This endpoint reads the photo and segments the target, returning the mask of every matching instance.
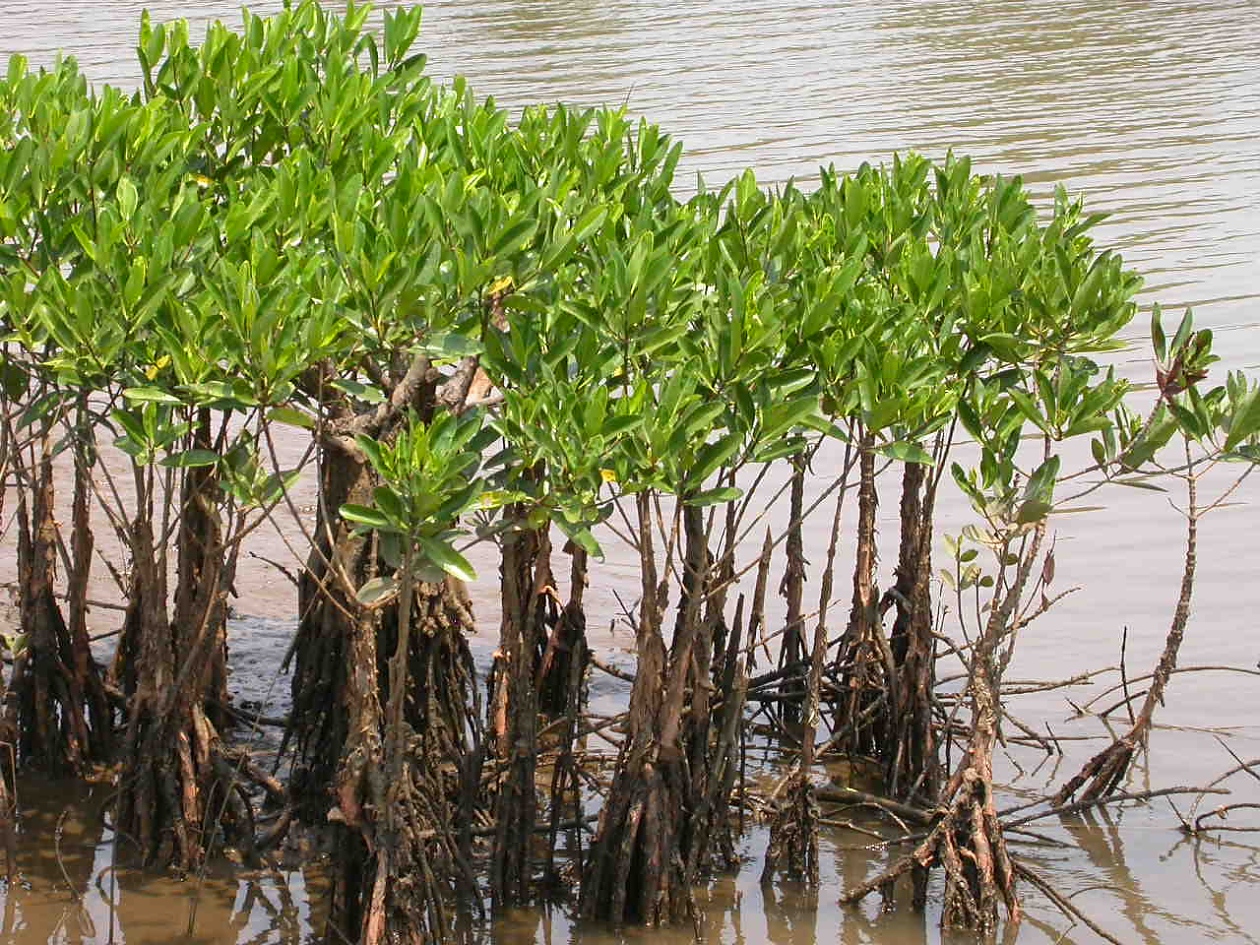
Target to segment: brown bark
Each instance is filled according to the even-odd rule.
[[[587,551],[571,542],[567,547],[572,559],[569,600],[552,629],[538,669],[539,709],[543,714],[554,717],[565,714],[576,699],[580,702],[580,692],[573,689],[575,679],[580,683],[585,671],[585,617],[583,600],[587,576]]]
[[[339,694],[349,725],[326,819],[336,825],[331,904],[325,939],[328,943],[351,941],[374,945],[387,941],[419,942],[448,940],[451,926],[452,876],[470,882],[471,868],[459,846],[458,799],[464,761],[453,746],[463,743],[463,733],[448,731],[451,694],[466,693],[472,679],[461,634],[468,624],[452,619],[454,613],[468,613],[453,581],[438,585],[418,583],[405,590],[397,610],[392,634],[375,612],[360,609],[348,640],[347,673]],[[381,649],[393,638],[392,654],[384,665],[391,681],[383,701]]]
[[[53,462],[47,434],[39,441],[40,459],[30,467],[30,489],[20,492],[18,506],[18,547],[20,620],[26,648],[15,658],[8,703],[8,722],[16,734],[20,757],[55,773],[81,774],[92,761],[104,761],[109,744],[112,721],[96,665],[91,657],[83,614],[84,556],[90,552],[90,534],[75,537],[75,574],[71,575],[71,601],[76,617],[74,627],[66,623],[56,596],[56,565],[59,534],[54,514]],[[75,504],[76,516],[86,514],[82,489],[76,489]]]
[[[563,631],[563,639],[571,641],[565,651],[548,649],[548,654],[557,653],[556,662],[549,664],[546,656],[540,671],[540,696],[545,699],[547,678],[558,673],[560,665],[565,667],[569,675],[562,688],[568,702],[564,707],[564,723],[558,739],[557,754],[550,787],[550,817],[545,875],[548,884],[554,888],[562,883],[555,865],[555,854],[562,822],[568,810],[576,817],[581,815],[581,774],[575,748],[585,700],[584,681],[587,662],[585,627],[584,595],[587,582],[587,552],[573,544],[570,548],[571,559],[569,597],[552,640]],[[569,831],[569,852],[576,862],[581,862],[582,831],[580,826]]]
[[[876,585],[876,518],[878,498],[875,476],[874,438],[870,433],[864,433],[859,448],[859,470],[858,515],[852,601],[849,619],[837,659],[842,688],[836,725],[839,736],[835,741],[839,750],[850,755],[877,756],[889,720],[897,717],[899,707],[891,667],[891,657],[880,621]]]
[[[657,924],[681,918],[686,912],[689,894],[677,855],[677,815],[681,808],[678,747],[665,741],[662,725],[668,683],[666,650],[661,628],[666,585],[658,583],[651,519],[651,493],[643,492],[637,496],[641,597],[636,638],[637,668],[630,699],[626,740],[584,871],[581,894],[581,911],[584,916],[619,923]]]
[[[800,724],[806,685],[801,677],[807,647],[802,605],[806,572],[803,542],[803,532],[805,461],[803,456],[797,455],[792,460],[793,473],[790,487],[789,524],[785,545],[786,565],[780,591],[786,602],[786,612],[784,636],[779,667],[787,672],[780,691],[787,697],[781,704],[783,723],[790,726]]]
[[[1156,709],[1163,704],[1165,692],[1177,665],[1178,656],[1190,615],[1197,561],[1197,531],[1199,512],[1197,501],[1197,484],[1192,465],[1187,473],[1188,504],[1186,546],[1179,595],[1165,644],[1142,705],[1130,728],[1107,747],[1090,759],[1077,774],[1064,784],[1050,802],[1056,807],[1064,806],[1080,791],[1080,800],[1088,802],[1109,796],[1117,790],[1126,775],[1136,750],[1147,743]]]
[[[167,584],[150,517],[152,484],[140,469],[140,509],[130,529],[132,580],[124,632],[134,640],[133,688],[124,743],[117,816],[120,830],[135,839],[143,863],[187,871],[198,867],[208,855],[216,832],[252,861],[255,854],[253,813],[234,759],[230,756],[205,708],[206,687],[219,637],[215,626],[225,608],[233,560],[227,553],[218,508],[205,502],[204,482],[189,486],[196,493],[181,519],[181,528],[193,533],[179,538],[181,553],[190,548],[197,567],[190,570],[189,558],[182,553],[173,619],[167,618]]]
[[[1005,906],[1009,922],[1017,925],[1023,915],[1016,889],[1017,866],[1007,850],[994,802],[992,760],[1001,718],[1001,665],[998,650],[1010,631],[1043,541],[1045,521],[1036,526],[1009,582],[1000,581],[984,627],[973,649],[968,691],[972,715],[968,748],[940,795],[933,814],[934,824],[924,841],[880,875],[842,896],[842,903],[855,904],[877,889],[890,898],[897,878],[914,873],[914,906],[921,911],[926,905],[926,872],[939,864],[945,871],[945,897],[941,920],[942,928],[965,927],[991,940],[997,929],[1000,906]]]
[[[760,881],[769,888],[776,875],[816,885],[819,879],[819,816],[816,795],[811,779],[816,753],[816,739],[821,707],[821,685],[828,644],[827,622],[834,586],[835,567],[847,481],[851,468],[852,452],[847,450],[842,473],[842,487],[838,493],[821,581],[818,616],[811,647],[801,728],[801,756],[797,768],[789,774],[782,785],[782,794],[776,800],[770,825],[770,839]]]
[[[496,905],[522,903],[528,900],[532,875],[532,835],[537,816],[536,779],[537,740],[538,604],[544,589],[550,584],[549,565],[550,550],[548,534],[525,527],[504,537],[501,573],[502,620],[496,705],[503,706],[498,754],[507,767],[498,788],[490,886]]]
[[[693,880],[715,862],[714,850],[723,848],[729,793],[735,779],[745,683],[738,632],[727,641],[721,684],[724,688],[720,711],[713,712],[711,664],[720,621],[713,612],[701,619],[711,565],[703,519],[698,509],[683,508],[683,588],[672,643],[667,655],[661,625],[669,582],[659,581],[652,534],[652,495],[642,492],[637,498],[641,596],[636,642],[638,664],[631,694],[626,739],[583,876],[581,911],[584,916],[620,923],[660,924],[680,920],[689,913]]]
[[[733,836],[728,815],[729,799],[736,774],[739,742],[747,683],[744,663],[740,658],[741,630],[738,626],[727,636],[720,607],[702,607],[712,591],[714,568],[702,511],[696,507],[684,508],[684,585],[674,637],[675,645],[689,637],[693,639],[691,656],[675,654],[674,671],[688,673],[689,700],[684,709],[684,725],[680,735],[687,766],[683,769],[685,804],[680,846],[688,886],[710,870],[731,868],[736,862]],[[759,582],[763,603],[769,568],[769,554],[764,554]],[[724,655],[715,651],[725,645]]]
[[[327,793],[333,785],[351,727],[350,720],[354,702],[345,696],[356,671],[352,642],[359,635],[359,608],[354,593],[374,573],[373,547],[366,537],[358,536],[338,512],[343,504],[371,504],[372,481],[369,468],[363,458],[334,446],[321,449],[319,501],[314,545],[299,581],[299,624],[294,646],[295,663],[292,685],[293,707],[286,739],[294,738],[300,767],[294,773],[292,789],[306,819],[322,819],[327,808]],[[376,647],[372,646],[374,668]]]
[[[907,463],[904,470],[900,513],[901,537],[894,595],[897,613],[890,639],[895,673],[895,689],[900,695],[900,712],[891,720],[882,753],[885,763],[885,782],[888,795],[899,800],[929,802],[939,791],[939,764],[931,714],[935,661],[931,593],[931,549],[935,492],[935,481],[923,464]]]
[[[69,576],[68,599],[68,614],[74,666],[72,670],[84,696],[92,742],[90,757],[96,760],[112,758],[114,738],[114,719],[101,671],[92,655],[87,619],[87,595],[95,539],[90,524],[91,467],[85,454],[92,447],[89,441],[90,435],[85,422],[80,425],[80,438],[76,446],[71,545],[72,571]],[[79,409],[86,411],[85,398]]]
[[[194,650],[205,659],[205,667],[197,669],[203,680],[203,703],[207,716],[218,730],[231,723],[227,685],[227,618],[226,589],[232,585],[232,576],[224,570],[230,567],[221,538],[218,504],[220,497],[219,480],[215,466],[190,468],[184,477],[177,542],[177,584],[174,596],[173,625],[177,657]],[[196,420],[192,447],[209,451],[213,447],[209,409],[201,409]],[[217,575],[225,591],[210,598],[199,599],[199,592],[213,575]]]

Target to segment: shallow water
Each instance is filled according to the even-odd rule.
[[[1224,368],[1260,368],[1260,5],[1260,0],[1091,2],[1038,0],[863,2],[704,0],[445,0],[428,4],[424,37],[437,76],[460,73],[513,109],[535,101],[626,102],[686,141],[685,171],[715,183],[748,165],[766,182],[809,178],[820,162],[847,168],[906,149],[968,152],[982,169],[1024,174],[1041,195],[1060,182],[1111,214],[1103,236],[1148,278],[1147,301],[1194,306],[1200,323],[1216,329]],[[4,894],[3,942],[107,942],[112,898],[119,942],[299,943],[318,922],[302,870],[242,876],[219,870],[199,883],[148,879],[109,870],[111,843],[99,817],[67,816],[57,845],[57,820],[73,799],[60,788],[26,782],[19,881]],[[1255,942],[1260,930],[1260,845],[1246,832],[1186,841],[1167,802],[1036,826],[1071,847],[1021,845],[1020,851],[1122,942]],[[1083,586],[1022,638],[1012,677],[1050,679],[1117,662],[1122,628],[1129,627],[1127,661],[1133,676],[1152,666],[1169,619],[1179,578],[1181,521],[1161,496],[1117,489],[1090,500],[1107,511],[1064,518],[1058,535],[1059,586]],[[761,943],[918,943],[939,941],[933,915],[850,913],[836,906],[839,887],[859,883],[883,861],[861,834],[834,828],[824,835],[824,882],[816,897],[786,886],[764,892],[756,881],[766,836],[754,828],[743,843],[750,868],[701,892],[702,926],[710,941]],[[1260,679],[1239,674],[1189,673],[1174,678],[1150,764],[1135,773],[1135,787],[1202,783],[1233,763],[1208,726],[1244,759],[1260,756]],[[1201,577],[1182,663],[1256,666],[1260,656],[1256,491],[1204,522]],[[18,51],[44,62],[64,48],[97,80],[131,84],[137,78],[131,48],[142,3],[119,0],[0,0],[0,55]],[[236,693],[282,715],[288,681],[276,675],[293,608],[291,584],[275,569],[259,565],[242,578],[232,641]],[[1062,759],[1017,747],[1000,759],[1004,804],[1064,778],[1103,743],[1100,724],[1071,722],[1072,707],[1102,686],[1022,697],[1012,707],[1022,720],[1069,738]],[[593,577],[590,605],[593,643],[609,659],[624,660],[628,629],[606,630],[620,608],[611,590],[636,598],[634,564],[614,548]],[[609,942],[617,935],[574,925],[561,910],[514,912],[495,926],[500,943]],[[1067,924],[1033,894],[1019,943],[1056,942]],[[235,17],[236,2],[149,2],[156,16]],[[473,589],[487,647],[495,624],[494,589],[485,581]],[[689,942],[691,930],[623,934],[627,942]],[[276,560],[291,561],[276,535],[260,532],[254,551]],[[956,531],[968,518],[956,501],[942,508],[943,529]],[[828,523],[821,512],[809,522],[808,547],[820,550]],[[1143,357],[1120,355],[1122,370],[1140,380],[1151,371]],[[1255,783],[1242,780],[1232,800],[1260,800]],[[601,676],[596,696],[612,704],[618,688]],[[884,533],[896,534],[890,492],[884,506]],[[80,809],[102,809],[109,797],[99,788]],[[11,575],[11,549],[0,550],[0,581]],[[102,609],[96,629],[108,629],[116,615]],[[1097,941],[1079,927],[1064,941]],[[1129,336],[1145,333],[1141,316]]]

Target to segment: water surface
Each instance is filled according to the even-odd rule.
[[[1144,302],[1194,307],[1200,323],[1216,329],[1224,368],[1260,368],[1260,46],[1260,0],[1132,0],[1111,4],[1071,0],[853,2],[710,0],[445,0],[428,4],[423,38],[435,75],[461,74],[514,110],[533,102],[626,103],[687,142],[683,179],[719,182],[750,165],[764,182],[809,181],[820,163],[849,169],[911,147],[937,157],[951,149],[971,155],[980,169],[1023,174],[1043,197],[1059,182],[1111,215],[1101,234],[1148,278]],[[4,896],[4,942],[107,942],[110,898],[119,903],[115,941],[298,943],[315,925],[302,871],[211,875],[199,887],[120,874],[110,885],[108,832],[94,819],[66,818],[58,858],[48,848],[67,798],[49,787],[25,786],[21,881]],[[1245,832],[1192,842],[1181,837],[1167,802],[1039,827],[1068,846],[1021,846],[1017,849],[1124,942],[1254,942],[1260,928],[1260,846]],[[1114,491],[1098,500],[1108,511],[1065,519],[1059,530],[1059,582],[1083,588],[1027,633],[1011,675],[1045,680],[1116,662],[1125,625],[1131,673],[1152,665],[1168,623],[1180,573],[1181,520],[1162,497]],[[824,835],[824,883],[816,895],[787,886],[763,892],[757,882],[765,834],[754,829],[743,844],[751,866],[702,892],[702,925],[710,941],[759,943],[918,943],[939,941],[933,915],[850,913],[835,906],[839,887],[862,881],[883,859],[860,849],[870,838],[835,828]],[[1149,766],[1137,767],[1135,787],[1201,783],[1233,763],[1208,727],[1244,759],[1260,756],[1260,679],[1197,672],[1175,677]],[[1260,655],[1256,493],[1243,490],[1242,505],[1218,512],[1204,523],[1201,578],[1183,664],[1257,665]],[[72,51],[93,79],[133,86],[139,78],[131,48],[143,3],[120,0],[0,0],[0,54],[23,52],[39,63]],[[293,605],[288,581],[267,568],[244,577],[238,609],[255,618],[234,624],[235,688],[280,714],[287,681],[275,678]],[[618,608],[611,589],[635,599],[633,561],[612,547],[592,581],[591,621],[595,646],[614,659],[630,641],[628,630],[606,631]],[[1072,741],[1064,759],[1018,748],[1000,759],[1005,802],[1063,779],[1103,742]],[[498,923],[500,942],[606,942],[612,933],[575,927],[561,910],[517,912]],[[1013,706],[1021,719],[1075,737],[1103,737],[1097,723],[1072,723],[1063,693],[1026,697]],[[1097,940],[1068,925],[1033,894],[1019,943]],[[237,18],[233,2],[147,3],[156,17]],[[487,644],[495,623],[495,589],[485,581],[474,590]],[[630,942],[690,941],[690,930],[624,934]],[[1119,358],[1126,374],[1144,380],[1151,367],[1137,351]],[[968,516],[957,501],[942,508],[944,528],[957,530]],[[810,547],[820,550],[827,525],[820,516],[808,525]],[[260,553],[283,559],[283,544],[260,534]],[[198,902],[192,937],[185,937],[193,901]],[[1145,333],[1144,316],[1128,332],[1135,340]],[[98,788],[87,810],[108,800]]]

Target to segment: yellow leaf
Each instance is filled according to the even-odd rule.
[[[151,367],[146,370],[146,376],[150,381],[155,380],[160,371],[170,364],[171,360],[170,355],[165,355],[158,359]]]
[[[601,469],[600,473],[603,481],[609,483],[617,481],[616,473],[610,469]]]

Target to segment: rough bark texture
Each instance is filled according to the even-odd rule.
[[[836,723],[838,749],[847,755],[878,756],[889,719],[897,718],[899,705],[892,672],[892,659],[880,620],[876,584],[876,517],[878,502],[875,478],[874,441],[870,434],[864,434],[859,459],[858,516],[852,602],[849,619],[837,659],[837,668],[841,681]]]
[[[471,866],[460,842],[460,793],[466,783],[468,718],[465,699],[471,698],[472,669],[463,635],[472,616],[457,584],[449,581],[443,584],[416,584],[394,612],[413,615],[387,630],[375,612],[360,610],[348,640],[347,672],[339,696],[348,727],[327,820],[337,825],[330,912],[324,941],[363,943],[444,941],[450,936],[453,880],[471,886]],[[392,653],[383,663],[390,685],[382,688],[382,648]],[[460,731],[450,730],[452,712],[459,714]],[[480,745],[474,741],[471,753],[475,758]]]
[[[562,821],[567,817],[581,816],[581,773],[575,749],[585,701],[584,681],[587,662],[586,629],[584,598],[587,581],[587,552],[574,544],[570,549],[571,559],[569,597],[552,638],[559,637],[571,642],[549,671],[547,656],[540,670],[540,696],[547,692],[545,686],[550,674],[558,673],[562,664],[569,674],[562,687],[567,698],[550,787],[550,816],[545,875],[548,886],[556,890],[563,884],[554,860]],[[582,829],[579,825],[569,830],[568,837],[569,854],[580,864],[582,857]],[[548,656],[554,651],[549,647]]]
[[[816,753],[815,742],[820,721],[822,676],[827,652],[827,621],[834,585],[835,561],[840,535],[845,490],[841,489],[837,498],[820,590],[819,610],[811,649],[801,733],[801,755],[799,763],[781,785],[781,795],[776,798],[770,825],[770,838],[761,878],[763,885],[769,885],[777,875],[814,885],[819,882],[819,815],[816,795],[811,779]],[[843,475],[847,477],[849,468],[847,455]]]
[[[844,895],[841,902],[852,905],[879,888],[890,899],[896,879],[908,873],[914,874],[914,906],[921,911],[926,906],[924,874],[938,864],[945,872],[945,894],[941,928],[968,928],[990,940],[997,930],[1000,906],[1005,905],[1009,922],[1017,925],[1022,915],[1016,888],[1017,866],[1008,852],[994,803],[992,761],[1001,718],[1001,676],[999,648],[1010,631],[1042,543],[1045,528],[1044,521],[1036,526],[1009,582],[1000,580],[984,627],[974,645],[968,691],[971,713],[968,747],[937,801],[932,829],[916,849],[879,876]]]
[[[898,800],[928,803],[939,794],[940,782],[936,740],[932,724],[932,696],[935,679],[935,649],[931,595],[931,559],[935,482],[924,465],[909,462],[904,469],[900,512],[901,538],[893,595],[897,613],[890,639],[895,675],[895,689],[900,695],[900,713],[891,721],[882,753],[885,764],[885,781],[887,793]]]
[[[372,545],[365,537],[356,535],[338,512],[345,503],[370,504],[373,485],[368,465],[360,457],[334,446],[322,449],[320,468],[320,498],[313,549],[299,580],[299,624],[294,646],[295,662],[292,686],[291,728],[285,735],[295,741],[299,763],[293,777],[292,790],[306,819],[319,821],[327,810],[327,793],[333,785],[351,725],[354,703],[348,696],[361,656],[352,649],[361,629],[355,592],[373,574]],[[373,643],[371,668],[376,669],[376,648]]]
[[[226,551],[221,542],[218,503],[220,499],[219,479],[214,466],[189,468],[183,482],[177,543],[177,584],[175,593],[173,622],[177,657],[193,649],[204,656],[205,665],[197,670],[203,681],[202,696],[207,717],[219,730],[229,724],[227,677],[227,591],[233,583],[230,562],[224,559]],[[210,410],[204,409],[199,412],[194,433],[193,447],[207,451],[213,448]],[[204,586],[212,578],[223,584],[223,592],[203,601],[198,598]]]
[[[667,675],[667,655],[661,627],[666,585],[658,583],[651,519],[651,496],[645,492],[637,496],[641,597],[636,637],[637,669],[630,700],[626,740],[584,871],[581,895],[581,914],[604,921],[655,924],[680,919],[686,914],[690,898],[678,849],[682,802],[679,770],[681,759],[675,734],[680,721],[677,713],[670,725],[675,737],[667,740],[665,731],[667,692],[672,674]]]
[[[793,472],[790,489],[789,524],[785,545],[786,565],[780,591],[786,602],[785,627],[779,667],[786,673],[780,689],[785,698],[781,704],[782,718],[785,725],[792,726],[800,724],[806,685],[803,679],[807,646],[802,607],[806,571],[803,538],[805,467],[804,456],[796,455],[792,461]]]
[[[744,663],[740,658],[741,628],[737,625],[728,636],[720,606],[704,607],[711,593],[714,568],[702,511],[691,507],[684,509],[684,583],[675,630],[672,661],[675,672],[686,672],[689,699],[684,710],[684,723],[680,736],[685,759],[685,818],[679,842],[688,886],[704,873],[733,867],[736,859],[728,812],[729,800],[737,770],[738,747],[747,684]],[[690,656],[681,651],[680,641],[693,640]],[[769,566],[769,555],[763,557],[763,589]],[[726,653],[716,652],[723,645]]]
[[[74,535],[71,587],[72,624],[67,624],[56,596],[56,570],[58,527],[54,517],[53,457],[46,436],[40,443],[40,459],[32,465],[29,505],[26,489],[20,493],[18,507],[18,553],[20,618],[26,646],[14,660],[8,713],[22,759],[55,773],[81,774],[91,762],[105,760],[110,746],[112,719],[97,666],[91,657],[84,615],[86,576],[91,547],[91,531]],[[81,476],[76,475],[75,517],[86,519],[86,503]]]
[[[491,889],[496,905],[524,903],[529,897],[532,874],[532,835],[537,816],[536,779],[537,751],[537,682],[539,663],[540,599],[551,583],[548,534],[525,528],[504,537],[501,571],[502,624],[497,670],[498,681],[496,699],[498,755],[505,768],[496,796],[496,821],[491,872]]]
[[[210,515],[202,536],[211,552],[194,591],[177,605],[178,619],[173,623],[166,618],[166,577],[161,571],[150,518],[140,514],[131,527],[132,578],[125,632],[135,639],[134,692],[124,746],[118,805],[118,828],[135,839],[144,863],[190,870],[202,863],[218,830],[222,830],[225,842],[236,844],[251,858],[254,828],[249,802],[203,704],[210,649],[216,641],[209,621],[227,595],[217,516]]]
[[[579,687],[586,668],[584,594],[587,578],[587,551],[571,543],[567,548],[572,558],[569,600],[551,629],[538,671],[539,710],[547,716],[556,717],[568,712],[576,699],[580,703],[580,691],[573,690],[573,680],[577,679]]]
[[[737,766],[740,725],[745,691],[744,664],[738,659],[739,633],[730,636],[723,659],[721,708],[714,706],[711,675],[714,641],[724,634],[717,615],[703,607],[711,564],[702,517],[698,509],[683,509],[683,585],[673,638],[667,655],[661,627],[669,582],[659,581],[654,551],[651,495],[638,495],[638,534],[642,591],[636,641],[638,661],[628,714],[627,737],[583,876],[580,908],[584,916],[620,923],[661,924],[684,919],[691,908],[691,886],[700,873],[726,861],[727,805]]]

